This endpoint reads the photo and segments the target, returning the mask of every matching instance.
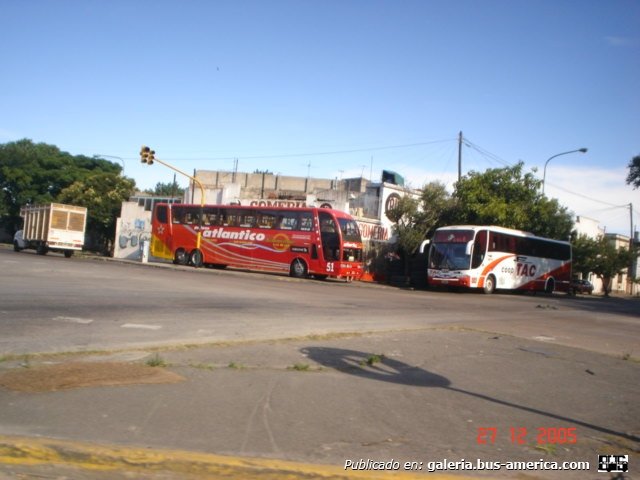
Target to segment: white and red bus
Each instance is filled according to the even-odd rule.
[[[290,208],[223,205],[162,204],[155,205],[152,221],[151,255],[183,265],[190,264],[196,266],[208,265],[219,268],[232,267],[247,269],[287,273],[295,277],[304,277],[311,275],[317,278],[335,277],[350,280],[359,279],[363,274],[362,255],[363,245],[358,227],[353,218],[344,212],[322,208]]]
[[[483,289],[485,293],[493,293],[496,289],[542,291],[549,293],[556,291],[570,292],[572,251],[570,243],[536,236],[522,231],[493,226],[450,226],[437,229],[431,242],[429,251],[428,280],[430,286],[446,286]]]

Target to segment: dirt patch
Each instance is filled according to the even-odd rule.
[[[31,393],[48,392],[82,387],[127,385],[136,384],[156,384],[175,383],[185,380],[180,375],[161,368],[156,368],[141,364],[114,362],[70,362],[53,365],[44,365],[10,371],[0,374],[0,386],[17,391]]]

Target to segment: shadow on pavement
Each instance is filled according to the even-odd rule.
[[[467,395],[497,404],[588,428],[603,433],[620,437],[636,442],[640,441],[640,437],[593,424],[565,416],[510,402],[482,394],[469,391],[452,386],[450,380],[442,376],[381,355],[372,354],[358,351],[324,347],[305,347],[300,351],[310,359],[328,368],[334,369],[344,373],[368,379],[419,387],[439,388]]]

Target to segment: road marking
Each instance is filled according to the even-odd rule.
[[[85,324],[89,324],[93,322],[95,320],[91,319],[88,319],[76,317],[58,316],[51,319],[54,321],[64,322],[68,323]]]
[[[122,328],[144,329],[153,330],[158,330],[162,328],[162,326],[158,325],[138,324],[127,323],[122,325]]]

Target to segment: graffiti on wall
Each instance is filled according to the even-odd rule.
[[[134,221],[121,221],[117,240],[118,244],[117,258],[121,258],[133,260],[140,260],[142,257],[143,241],[150,241],[151,235],[151,226],[148,220],[136,218]]]

